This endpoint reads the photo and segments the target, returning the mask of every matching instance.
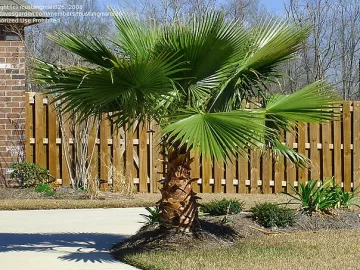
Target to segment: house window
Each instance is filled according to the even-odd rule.
[[[8,32],[5,34],[5,41],[20,41],[20,38],[16,33]]]

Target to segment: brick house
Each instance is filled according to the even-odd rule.
[[[24,153],[23,140],[24,142],[23,130],[25,118],[24,103],[25,105],[25,92],[26,88],[25,81],[25,54],[24,31],[24,27],[38,23],[47,18],[43,15],[40,10],[35,9],[23,0],[1,0],[0,5],[0,185],[4,184],[7,177],[8,170],[7,169],[12,163],[23,159]]]

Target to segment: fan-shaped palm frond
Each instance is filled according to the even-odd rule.
[[[263,21],[258,27],[251,30],[248,34],[246,55],[236,61],[236,65],[231,75],[226,78],[218,89],[217,94],[213,96],[213,100],[211,104],[212,110],[230,110],[234,109],[234,105],[241,103],[241,99],[250,96],[255,96],[258,90],[262,96],[262,90],[259,86],[264,84],[264,82],[273,82],[273,79],[282,75],[278,70],[278,65],[287,60],[296,57],[295,53],[300,47],[303,40],[309,35],[309,28],[300,28],[296,25],[291,24],[275,20]]]
[[[154,114],[153,109],[156,105],[174,90],[174,79],[170,78],[172,74],[183,70],[175,63],[177,59],[171,56],[165,55],[160,55],[156,58],[150,58],[146,55],[133,59],[123,59],[117,58],[111,62],[113,68],[82,68],[78,67],[64,68],[51,64],[40,61],[34,71],[37,81],[44,84],[49,93],[56,94],[54,101],[61,101],[64,106],[64,112],[78,113],[80,121],[92,115],[98,115],[104,113],[112,112],[116,123],[120,126],[127,123],[146,118]]]
[[[169,141],[179,141],[179,147],[185,145],[188,149],[193,148],[198,152],[202,153],[204,157],[209,159],[213,157],[218,161],[222,161],[228,157],[232,157],[238,153],[243,155],[245,147],[254,146],[259,144],[263,145],[265,134],[271,131],[266,129],[264,124],[265,115],[264,111],[248,110],[236,110],[231,112],[205,113],[187,110],[180,114],[174,115],[168,118],[174,122],[165,126],[162,132],[167,135]]]
[[[118,32],[115,37],[109,39],[120,54],[110,49],[101,41],[95,38],[80,38],[64,33],[51,38],[61,46],[77,54],[95,65],[87,68],[61,67],[39,61],[35,73],[37,80],[47,85],[46,90],[57,94],[56,100],[63,100],[66,111],[80,113],[85,119],[88,115],[111,112],[118,125],[150,117],[160,119],[168,139],[179,141],[188,148],[193,147],[206,156],[221,160],[239,153],[249,146],[277,148],[295,162],[301,159],[288,153],[289,149],[280,146],[277,137],[281,129],[291,130],[298,121],[319,122],[331,119],[334,115],[331,110],[335,105],[331,87],[321,82],[316,82],[291,95],[277,95],[266,99],[266,107],[247,110],[241,108],[241,102],[245,95],[254,95],[258,89],[258,85],[280,75],[276,67],[285,60],[295,57],[295,53],[308,34],[309,29],[274,20],[262,22],[257,28],[249,30],[242,27],[235,21],[226,21],[221,13],[210,12],[200,17],[194,17],[170,26],[153,26],[111,9]]]

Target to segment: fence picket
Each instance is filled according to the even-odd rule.
[[[238,175],[239,173],[238,180],[239,180],[238,187],[238,193],[247,193],[246,180],[249,180],[249,171],[248,167],[249,159],[248,153],[243,153],[243,155],[238,157]]]
[[[35,161],[39,166],[46,167],[46,156],[45,147],[43,141],[43,140],[46,136],[45,135],[44,122],[45,124],[44,117],[44,110],[43,99],[43,95],[35,95],[35,104],[39,104],[35,107],[35,127],[36,125],[35,132]]]
[[[89,177],[88,181],[95,181],[98,177],[98,172],[97,168],[98,160],[98,151],[97,149],[98,147],[96,143],[97,135],[97,125],[95,124],[90,131],[88,139],[88,151],[90,158],[89,163],[89,171],[88,173]]]
[[[139,180],[140,182],[139,187],[139,191],[142,192],[148,192],[148,161],[148,153],[147,148],[148,150],[147,143],[147,128],[146,123],[144,123],[139,125]]]
[[[190,153],[191,158],[195,158],[194,159],[191,165],[190,176],[192,178],[200,178],[200,161],[199,156],[194,152],[196,151],[191,150]],[[200,192],[200,187],[196,180],[192,183],[192,187],[195,192]]]
[[[342,139],[341,119],[340,119],[333,121],[334,131],[334,142],[333,146],[334,158],[333,163],[334,161],[334,175],[335,183],[339,185],[341,185],[342,181],[343,181],[342,168],[342,162],[341,137]],[[338,113],[340,112],[340,109],[335,109],[335,112]]]
[[[126,142],[125,141],[126,149],[125,151],[126,155],[125,174],[126,182],[129,183],[133,183],[133,162],[134,164],[133,157],[133,129],[132,125],[131,127],[126,126],[125,138]]]
[[[226,193],[233,193],[235,192],[235,188],[233,182],[236,177],[236,161],[233,157],[230,161],[230,159],[227,159],[226,170],[226,188],[225,186]]]
[[[332,168],[331,163],[332,159],[331,155],[330,146],[331,135],[330,130],[330,124],[328,123],[324,123],[320,126],[322,126],[322,144],[323,162],[322,166],[323,170],[323,175],[321,179],[326,180],[332,177]]]
[[[224,162],[216,162],[215,160],[214,165],[214,192],[217,193],[222,193],[223,191],[221,182],[224,177]]]
[[[163,173],[163,164],[161,160],[165,158],[163,158],[160,153],[161,147],[159,144],[159,134],[160,128],[158,124],[154,121],[152,121],[151,124],[151,144],[150,148],[151,152],[150,157],[150,174],[152,177],[152,181],[150,181],[151,184],[150,189],[154,192],[158,192],[162,185],[159,182],[160,178]]]
[[[354,121],[353,126],[353,135],[354,133],[353,142],[353,179],[354,185],[353,187],[354,189],[360,186],[360,102],[358,101],[357,101],[353,103],[353,117]]]
[[[351,162],[351,120],[350,107],[350,103],[346,101],[343,105],[343,149],[344,161],[343,165],[344,171],[344,190],[346,191],[350,191],[351,189],[351,183],[352,179],[351,178],[352,175],[351,170],[352,169]]]
[[[298,141],[297,145],[298,147],[297,149],[298,153],[304,156],[306,156],[305,145],[306,141],[305,140],[306,138],[305,134],[307,129],[307,124],[303,123],[299,123],[298,126]],[[307,177],[308,169],[306,168],[298,168],[298,182],[300,183],[304,183],[307,181]]]
[[[212,192],[212,188],[210,184],[210,178],[212,178],[212,162],[209,160],[205,162],[203,162],[202,169],[202,188],[204,193],[210,193]]]
[[[58,126],[57,115],[54,106],[48,106],[48,122],[47,126],[48,140],[48,161],[49,165],[48,167],[50,174],[56,178],[57,180],[59,177],[56,167],[57,167],[57,161],[58,157],[57,150],[56,138],[57,134],[57,124]]]
[[[255,151],[251,151],[251,161],[250,166],[251,164],[250,181],[250,193],[253,194],[258,193],[258,181],[260,177],[259,166],[260,168],[260,155],[258,150],[253,150]]]
[[[287,192],[292,193],[292,190],[289,185],[294,186],[294,182],[296,181],[296,168],[294,164],[288,160],[286,160],[286,173],[287,177],[286,178],[287,188]],[[286,134],[286,145],[291,149],[293,149],[294,139],[294,134],[290,132],[287,131]]]
[[[263,154],[262,159],[262,192],[265,194],[271,193],[270,186],[270,182],[272,179],[271,175],[272,167],[272,161],[271,156],[269,151],[265,151],[267,152]]]
[[[66,186],[70,185],[71,180],[70,177],[69,166],[71,166],[69,159],[67,162],[66,158],[66,154],[67,152],[70,156],[70,152],[74,151],[72,145],[70,145],[69,140],[72,136],[71,137],[70,125],[67,121],[69,117],[69,113],[65,113],[67,114],[62,115],[63,120],[62,121],[64,126],[63,127],[61,134],[61,172],[62,184]]]

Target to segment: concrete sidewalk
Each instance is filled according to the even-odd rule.
[[[115,243],[135,233],[143,224],[144,219],[139,214],[147,212],[144,208],[125,208],[121,209],[87,209],[53,210],[9,211],[0,211],[0,270],[78,270],[113,269],[130,270],[135,268],[121,263],[113,259],[109,253],[109,248]]]

